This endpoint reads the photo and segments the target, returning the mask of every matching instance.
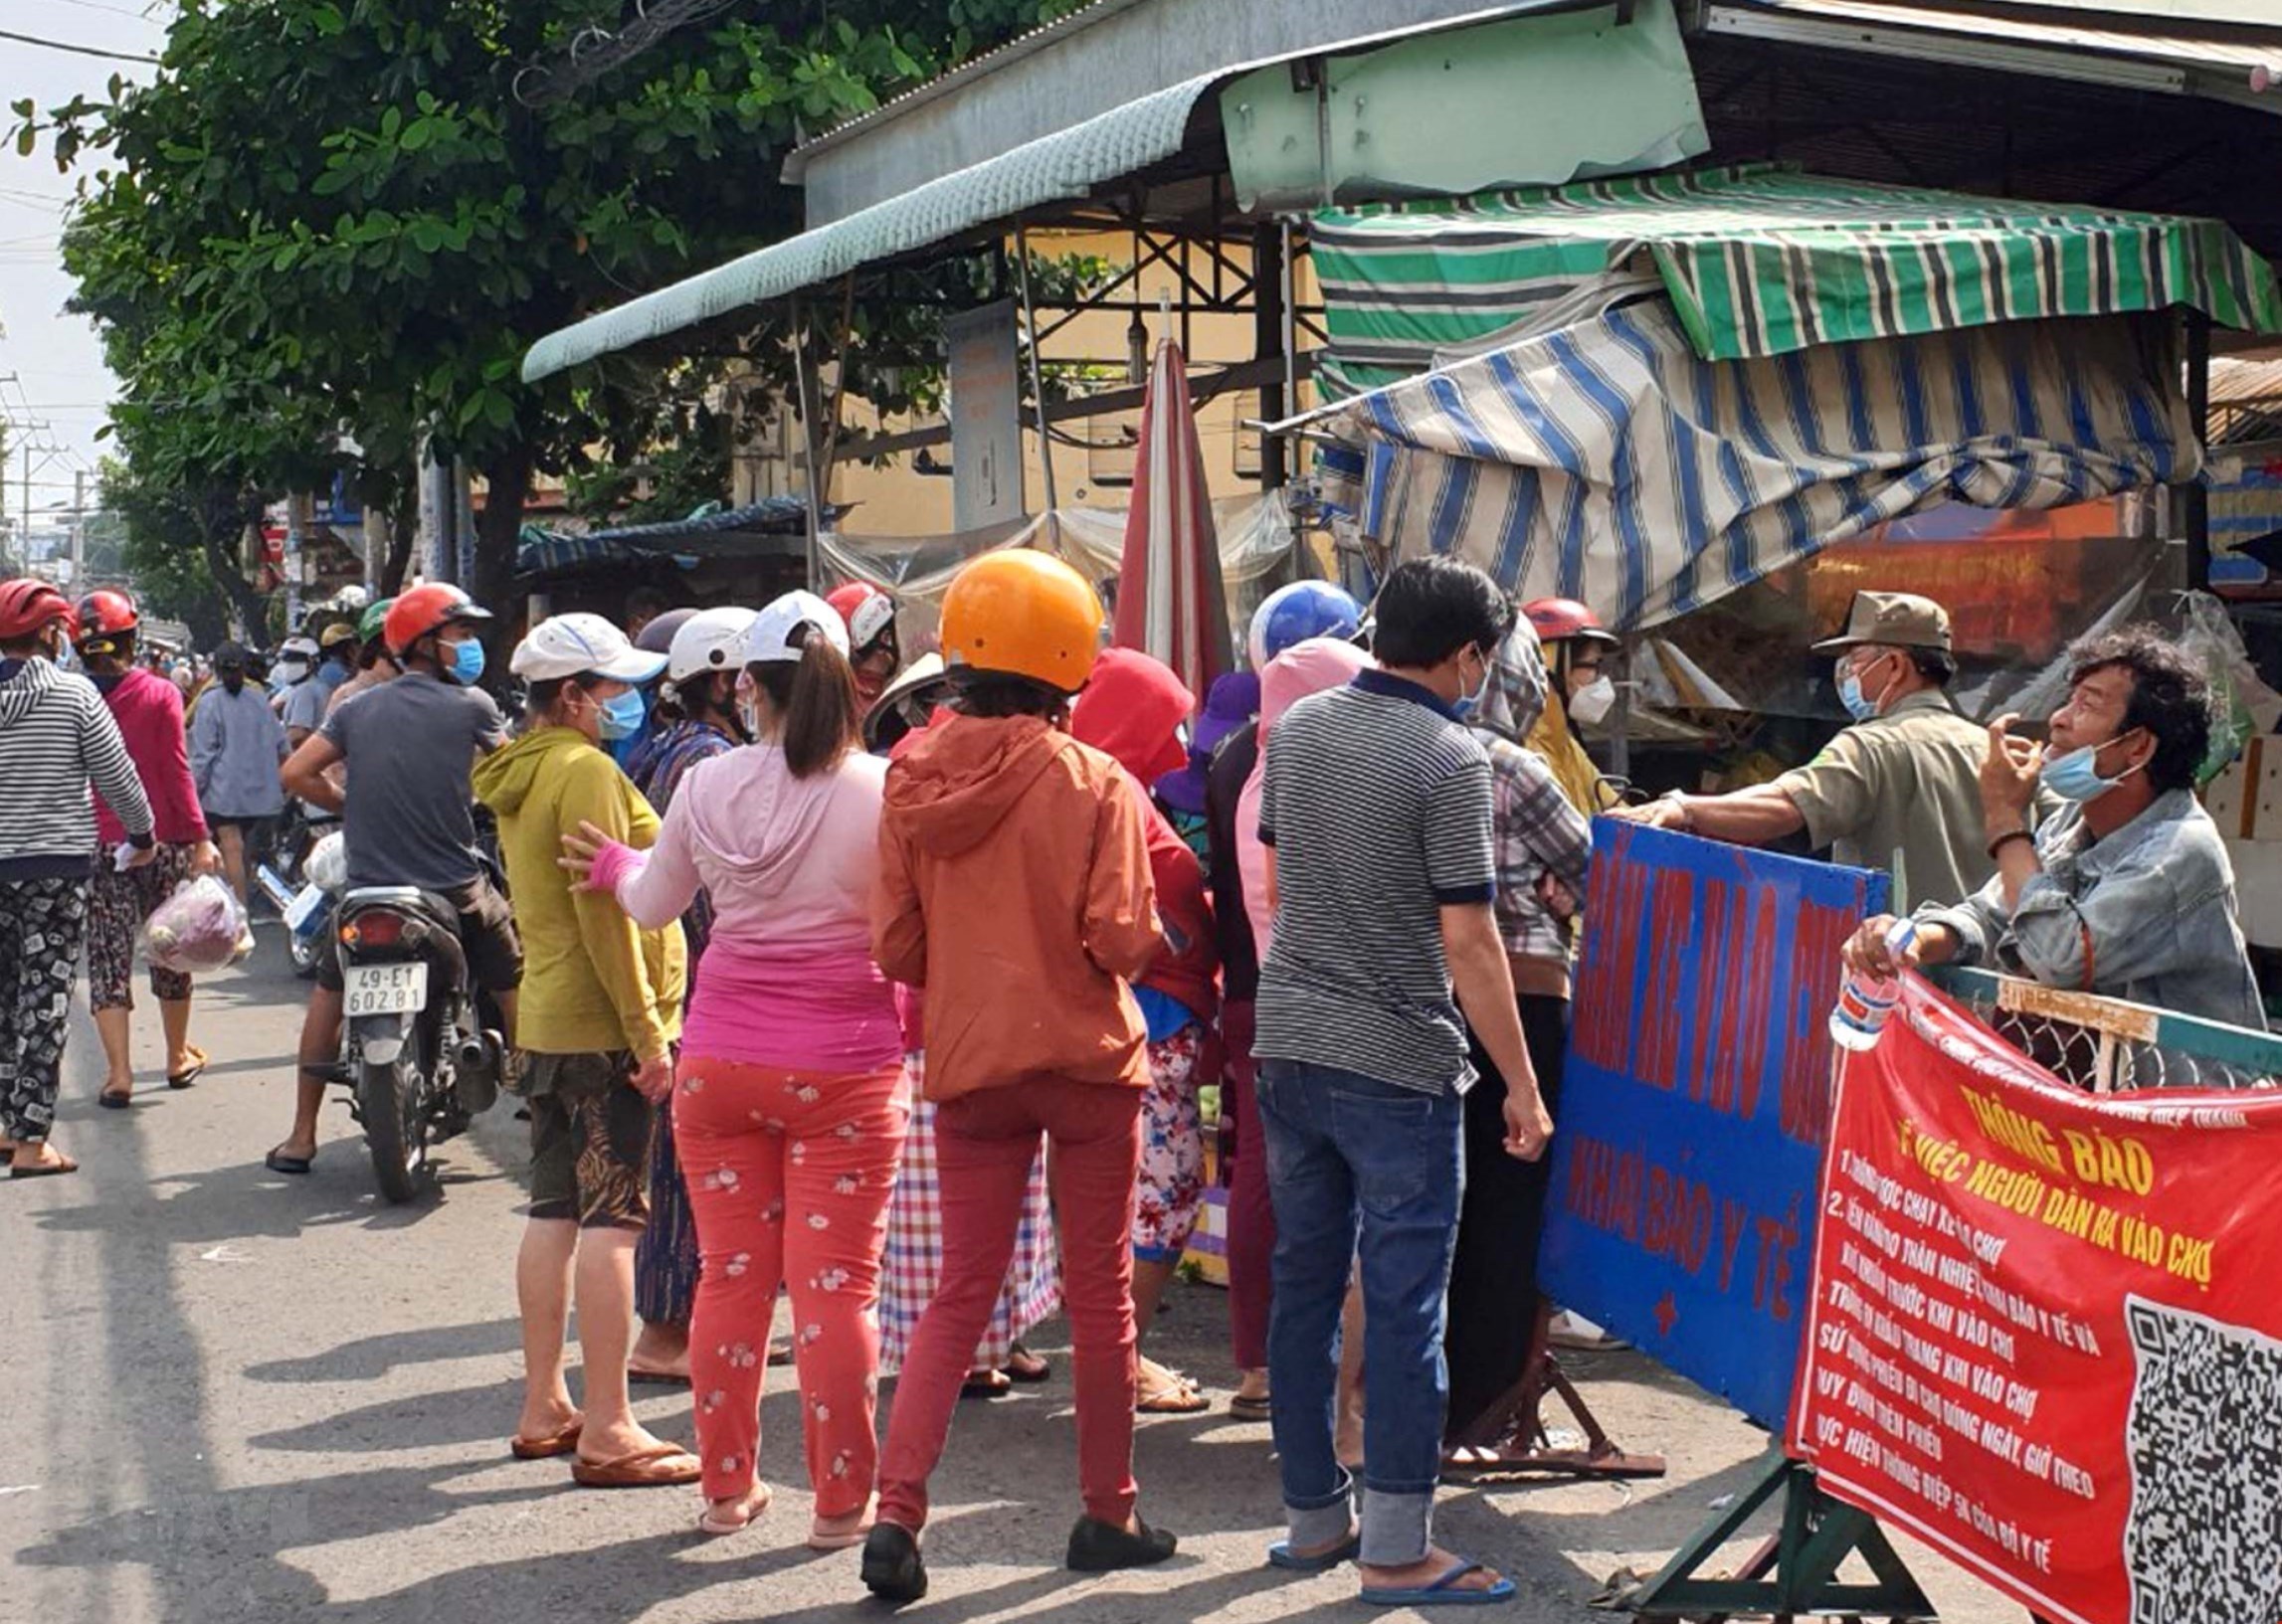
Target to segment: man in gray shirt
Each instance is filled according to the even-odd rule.
[[[246,838],[248,829],[278,815],[285,806],[278,768],[287,752],[285,735],[263,692],[247,683],[249,653],[240,645],[226,642],[211,656],[216,679],[197,698],[189,726],[188,755],[201,809],[218,845],[229,882],[242,904],[247,898]]]
[[[485,874],[475,845],[471,778],[475,760],[505,743],[505,729],[495,702],[473,683],[483,671],[477,627],[491,618],[456,588],[432,585],[409,591],[393,604],[383,630],[404,674],[347,699],[292,755],[281,774],[286,789],[324,811],[342,814],[349,887],[413,886],[446,895],[458,909],[461,941],[474,982],[496,997],[510,1037],[522,959],[507,900]],[[327,943],[298,1046],[300,1074],[293,1131],[266,1160],[274,1173],[308,1173],[328,1067],[339,1049],[343,979],[336,945]],[[340,763],[349,771],[346,793],[327,774]]]

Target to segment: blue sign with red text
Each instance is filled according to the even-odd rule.
[[[1816,1184],[1828,1115],[1833,1051],[1826,1025],[1840,980],[1839,947],[1862,918],[1886,908],[1887,875],[1752,850],[1607,819],[1598,820],[1568,1054],[1562,1085],[1540,1271],[1541,1289],[1775,1429],[1788,1409],[1807,1303]]]

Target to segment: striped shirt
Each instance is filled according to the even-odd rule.
[[[0,880],[85,876],[98,847],[91,782],[133,835],[147,843],[154,823],[150,805],[112,715],[93,683],[40,657],[24,661],[0,685],[0,781],[9,787],[0,800]]]
[[[1463,1092],[1473,1081],[1465,1026],[1454,1000],[1440,930],[1441,906],[1491,902],[1495,893],[1490,765],[1482,747],[1429,690],[1382,671],[1365,671],[1351,685],[1302,700],[1279,722],[1269,739],[1261,800],[1260,839],[1274,849],[1278,913],[1258,992],[1256,1055],[1338,1068],[1424,1093]]]

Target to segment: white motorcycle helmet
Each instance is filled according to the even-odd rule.
[[[742,637],[757,619],[755,611],[737,607],[706,609],[691,617],[675,631],[668,649],[667,679],[675,685],[693,676],[740,668],[736,655]]]
[[[755,616],[734,646],[733,657],[738,667],[755,663],[796,662],[801,658],[806,635],[798,635],[801,627],[820,632],[847,658],[853,652],[848,628],[838,611],[816,594],[798,589],[770,603]]]

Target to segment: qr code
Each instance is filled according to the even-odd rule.
[[[2132,1474],[2132,1500],[2124,1536],[2124,1555],[2132,1597],[2131,1624],[2273,1624],[2282,1619],[2282,1343],[2255,1331],[2133,1297],[2125,1308],[2137,1367],[2125,1441]]]

